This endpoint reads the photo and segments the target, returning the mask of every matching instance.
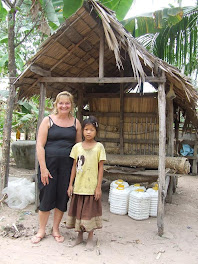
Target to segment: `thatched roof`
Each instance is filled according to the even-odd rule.
[[[185,76],[176,68],[159,59],[151,54],[134,39],[130,33],[126,31],[116,18],[113,12],[95,1],[89,0],[72,16],[51,36],[42,44],[39,50],[33,58],[28,62],[26,70],[16,79],[15,84],[19,88],[19,98],[25,98],[39,93],[40,85],[42,76],[61,77],[98,77],[99,65],[99,52],[101,31],[105,33],[105,48],[104,71],[105,77],[120,77],[122,71],[122,76],[129,77],[136,77],[139,85],[148,76],[156,75],[156,69],[165,71],[166,81],[166,92],[172,83],[176,97],[173,101],[177,104],[189,115],[194,124],[198,124],[196,110],[198,99],[198,95],[187,77]],[[82,88],[82,84],[79,83],[47,82],[47,97],[55,97],[60,91],[67,90],[75,94],[79,88]],[[83,86],[86,92],[102,92],[115,93],[119,91],[119,84],[106,84],[102,86],[95,83],[88,83]],[[133,88],[138,84],[131,84],[127,83],[125,86],[125,90]],[[153,84],[157,90],[157,83]]]

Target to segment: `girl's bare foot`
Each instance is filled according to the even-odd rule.
[[[78,235],[78,236],[74,242],[70,245],[70,247],[74,247],[82,243],[83,241],[83,232],[79,232]]]
[[[86,245],[86,250],[89,251],[93,251],[95,246],[95,243],[93,239],[88,239]]]
[[[95,244],[93,238],[93,231],[92,231],[90,232],[89,232],[86,246],[86,250],[91,251],[94,249]]]

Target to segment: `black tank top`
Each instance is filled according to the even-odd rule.
[[[71,149],[74,145],[76,140],[76,120],[75,118],[74,125],[70,127],[61,127],[55,124],[51,118],[52,117],[49,117],[50,121],[50,127],[48,131],[47,141],[45,147],[45,153],[46,157],[55,157],[60,156],[69,157]]]

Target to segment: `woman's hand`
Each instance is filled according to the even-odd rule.
[[[101,187],[97,186],[95,190],[95,192],[94,196],[96,201],[100,199],[102,194]]]
[[[48,186],[49,182],[49,178],[53,178],[47,168],[43,170],[41,170],[41,181],[45,187],[46,183]]]
[[[71,197],[73,192],[73,186],[71,185],[69,185],[67,192],[69,197]]]

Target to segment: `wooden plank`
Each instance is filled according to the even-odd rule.
[[[158,89],[158,101],[159,121],[159,162],[158,166],[159,174],[159,185],[158,206],[158,211],[157,220],[158,232],[159,236],[162,236],[164,232],[164,213],[165,193],[165,171],[166,151],[165,145],[166,143],[166,108],[165,89],[165,85],[163,84],[159,84]],[[162,75],[162,77],[165,77],[165,73],[163,70]]]
[[[102,78],[96,77],[42,77],[40,81],[43,82],[47,82],[54,83],[52,82],[67,83],[100,83],[98,84],[107,83],[137,83],[137,78],[131,77],[106,77]],[[150,82],[163,83],[165,82],[165,78],[150,77],[146,77],[146,82]]]

